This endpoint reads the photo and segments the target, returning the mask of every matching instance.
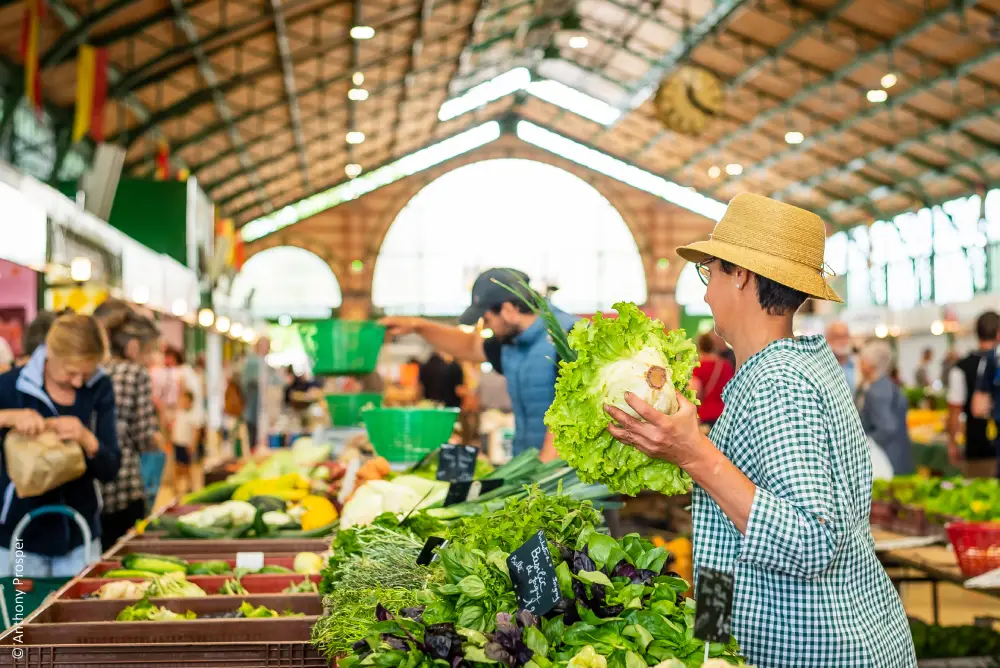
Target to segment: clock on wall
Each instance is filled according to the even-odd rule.
[[[698,135],[704,129],[709,119],[721,111],[724,97],[721,83],[715,75],[699,67],[685,66],[661,82],[654,100],[656,116],[667,127],[675,132],[691,135]]]

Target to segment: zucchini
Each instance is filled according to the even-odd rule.
[[[181,535],[185,538],[194,539],[224,539],[227,535],[227,530],[214,527],[199,527],[183,522],[179,522],[178,525]]]
[[[182,498],[182,505],[188,505],[207,504],[220,503],[229,500],[240,484],[220,481],[206,486],[201,490],[189,493]]]
[[[291,574],[295,572],[293,570],[283,566],[277,565],[264,565],[256,574]]]
[[[275,511],[284,512],[287,506],[287,502],[280,498],[270,495],[257,495],[249,498],[249,503],[262,512]]]
[[[108,571],[100,575],[100,577],[105,579],[132,578],[153,578],[160,574],[146,571],[120,568]]]
[[[187,575],[220,575],[229,573],[231,569],[229,565],[226,561],[217,560],[190,563],[187,570]]]
[[[284,538],[322,538],[333,534],[339,525],[339,520],[336,520],[326,525],[308,530],[282,530],[273,536],[267,537]]]
[[[138,553],[134,553],[123,556],[122,563],[123,568],[128,570],[145,571],[151,572],[157,574],[164,574],[170,572],[176,572],[187,573],[187,562],[173,557],[161,555],[154,555]]]

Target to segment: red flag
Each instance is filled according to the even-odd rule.
[[[40,72],[39,59],[41,31],[41,20],[45,13],[44,0],[26,0],[23,14],[20,49],[24,64],[24,95],[40,117],[43,106],[40,79]]]
[[[165,180],[169,178],[170,171],[169,154],[169,145],[165,139],[161,139],[159,142],[156,156],[155,177],[158,180]]]
[[[91,109],[90,135],[98,144],[104,140],[104,113],[108,84],[107,76],[109,63],[108,50],[104,48],[98,48],[95,53],[93,95]]]

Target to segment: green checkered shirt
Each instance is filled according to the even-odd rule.
[[[910,668],[916,666],[913,643],[901,601],[876,556],[869,526],[872,474],[867,441],[842,370],[822,336],[776,341],[746,362],[724,390],[725,410],[711,433],[711,441],[758,486],[744,537],[702,488],[694,489],[694,564],[734,573],[733,633],[751,664],[763,668]]]

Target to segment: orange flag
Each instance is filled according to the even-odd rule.
[[[155,161],[155,169],[154,178],[158,180],[165,180],[169,178],[170,174],[169,151],[169,146],[166,140],[160,138]]]
[[[40,49],[41,20],[45,13],[44,0],[26,0],[23,17],[20,48],[22,57],[24,61],[24,91],[25,97],[35,110],[37,115],[41,115],[43,106],[40,79],[39,53]]]

